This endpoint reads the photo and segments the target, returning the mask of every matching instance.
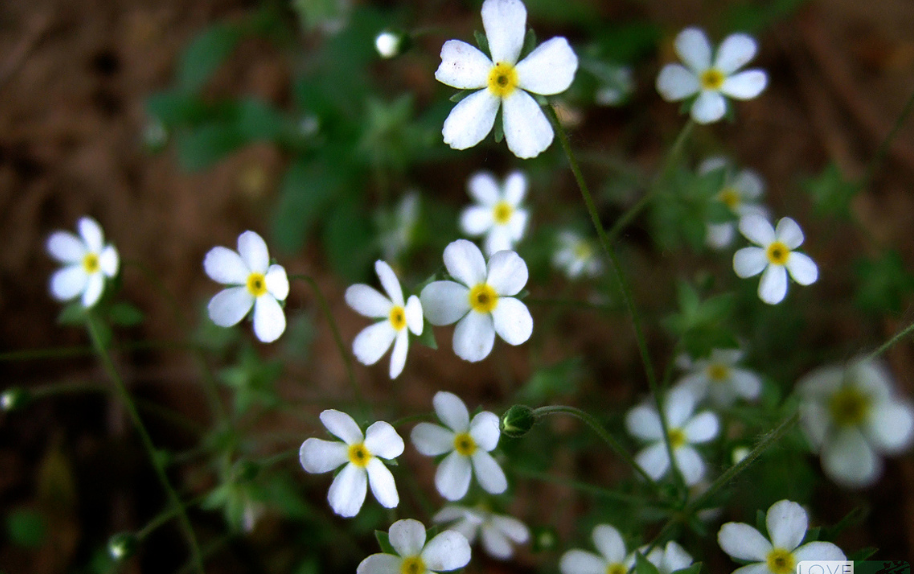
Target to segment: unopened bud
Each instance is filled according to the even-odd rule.
[[[23,408],[31,401],[32,397],[31,393],[24,389],[17,387],[13,387],[3,391],[0,395],[0,409],[7,412],[11,412]]]
[[[122,561],[132,556],[135,552],[138,545],[138,541],[135,534],[129,532],[125,532],[114,535],[110,538],[108,544],[108,550],[110,557],[116,561]]]
[[[554,528],[542,526],[535,526],[531,528],[532,538],[532,548],[534,552],[540,552],[553,550],[558,546],[559,538]]]
[[[396,57],[407,50],[411,44],[409,36],[402,32],[390,30],[384,30],[377,35],[375,39],[375,46],[378,53],[382,58],[388,59]]]
[[[532,408],[524,405],[514,405],[502,416],[501,423],[501,433],[511,438],[518,438],[524,436],[534,426],[536,419]]]

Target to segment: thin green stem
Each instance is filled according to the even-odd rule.
[[[179,515],[179,507],[174,507],[167,509],[151,520],[142,528],[136,534],[137,539],[142,540],[157,529]],[[210,493],[206,493],[188,501],[181,506],[188,507],[195,506],[201,503],[208,497]]]
[[[514,467],[513,466],[512,471],[518,474],[532,479],[568,487],[583,492],[590,494],[596,497],[622,502],[638,506],[640,510],[651,507],[650,501],[645,497],[612,491],[601,487],[567,478],[561,477],[531,469]]]
[[[866,360],[871,360],[877,357],[902,340],[906,337],[914,333],[914,323],[912,323],[896,334],[874,351],[867,355]]]
[[[886,137],[880,144],[872,159],[866,169],[863,176],[858,184],[858,189],[870,183],[876,172],[881,165],[889,151],[891,144],[914,107],[914,93],[912,93]]]
[[[103,343],[95,317],[90,311],[87,315],[86,325],[91,339],[105,370],[114,383],[124,405],[130,416],[147,452],[148,457],[171,503],[177,511],[190,548],[191,557],[198,571],[202,574],[204,570],[199,546],[187,513],[177,493],[170,482],[150,436],[128,391]]]

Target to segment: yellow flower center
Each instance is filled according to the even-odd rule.
[[[362,468],[366,467],[372,457],[371,453],[367,449],[364,445],[364,443],[358,443],[349,446],[348,453],[348,457],[351,463]]]
[[[718,196],[719,200],[732,210],[735,210],[741,202],[739,193],[732,186],[722,189]]]
[[[94,253],[89,253],[84,256],[82,263],[84,270],[89,274],[93,274],[98,272],[100,268],[99,257]]]
[[[796,565],[796,561],[792,553],[780,548],[775,548],[767,555],[767,565],[769,570],[774,574],[793,574]]]
[[[786,262],[790,254],[790,249],[783,243],[779,241],[775,241],[768,246],[766,252],[769,262],[775,265],[784,265]]]
[[[389,316],[389,320],[393,328],[397,331],[402,330],[406,325],[405,311],[403,307],[399,306],[394,306],[390,312]]]
[[[468,296],[470,305],[473,310],[482,313],[490,313],[497,305],[499,297],[492,287],[482,282],[471,289]]]
[[[422,574],[426,571],[426,567],[420,556],[413,556],[403,559],[400,568],[400,574]]]
[[[729,370],[727,366],[719,363],[711,363],[707,369],[707,375],[710,380],[714,382],[721,382],[725,380],[729,377]]]
[[[628,568],[624,564],[618,563],[612,563],[608,564],[606,569],[605,574],[625,574],[628,572]]]
[[[686,444],[686,437],[684,432],[681,429],[675,428],[669,430],[668,436],[671,448],[675,450],[676,449]]]
[[[514,210],[512,206],[507,201],[500,201],[493,207],[493,217],[496,223],[503,226],[509,222]]]
[[[724,74],[718,70],[713,68],[710,68],[702,73],[700,77],[700,81],[702,89],[707,90],[719,90],[724,82],[725,78]]]
[[[573,248],[573,252],[575,257],[579,260],[588,260],[592,257],[593,251],[591,246],[589,242],[585,240],[581,240],[576,243]]]
[[[476,451],[477,447],[475,440],[471,437],[469,433],[460,433],[454,437],[454,446],[456,451],[460,454],[466,456],[471,456]]]
[[[264,275],[260,273],[251,273],[247,280],[247,290],[255,297],[259,297],[267,292],[266,284]]]
[[[871,401],[869,397],[856,388],[852,387],[845,387],[834,394],[829,401],[829,408],[832,418],[837,425],[848,427],[856,426],[865,421],[869,414]]]
[[[492,69],[489,74],[488,83],[489,90],[497,97],[504,98],[510,95],[516,89],[518,82],[518,76],[515,67],[509,63],[499,62]]]

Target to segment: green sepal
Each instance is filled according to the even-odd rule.
[[[485,54],[490,55],[490,50],[487,38],[484,34],[478,31],[474,31],[474,37],[478,46]]]
[[[635,553],[636,562],[635,573],[638,574],[660,574],[660,573],[656,566],[647,560],[639,551]]]
[[[532,28],[527,31],[522,49],[519,57],[519,61],[521,60],[534,50],[537,44],[537,40],[535,32]]]
[[[450,102],[458,103],[469,95],[470,91],[468,90],[461,90],[449,97]]]
[[[672,574],[699,574],[701,570],[702,563],[698,562],[689,566],[689,567],[678,570],[672,572]]]
[[[379,530],[375,530],[375,536],[378,542],[381,549],[384,553],[393,555],[398,557],[398,554],[389,541],[389,537],[388,533]]]
[[[424,319],[423,331],[421,335],[415,336],[415,340],[419,343],[434,350],[438,350],[438,347],[431,324],[429,323],[427,319]]]
[[[86,322],[87,316],[86,310],[79,301],[74,301],[65,306],[58,315],[57,320],[58,324],[65,325],[80,325]]]

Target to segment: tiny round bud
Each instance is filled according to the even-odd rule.
[[[135,534],[128,532],[124,532],[115,535],[110,538],[108,544],[108,550],[110,557],[116,561],[125,560],[134,554],[138,545],[138,541]]]
[[[505,435],[511,438],[519,438],[528,433],[535,423],[536,419],[532,408],[524,405],[514,405],[502,416],[501,423],[501,432]]]
[[[30,392],[24,389],[17,387],[12,387],[0,393],[0,409],[7,412],[11,412],[22,408],[31,402],[32,397]]]
[[[737,464],[747,457],[750,453],[750,449],[745,446],[741,446],[733,449],[731,456],[733,465]]]
[[[390,30],[384,30],[377,35],[375,39],[375,46],[378,53],[382,58],[389,59],[397,56],[406,51],[409,47],[410,43],[408,35],[402,32]]]
[[[543,526],[535,526],[531,528],[532,551],[539,552],[554,550],[558,546],[559,538],[554,528]]]

